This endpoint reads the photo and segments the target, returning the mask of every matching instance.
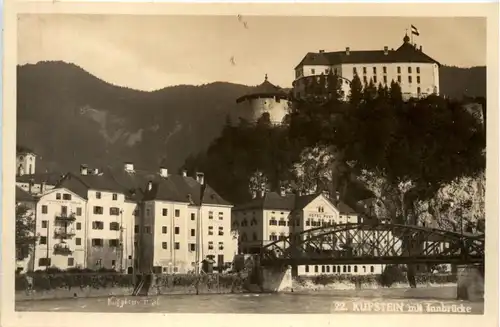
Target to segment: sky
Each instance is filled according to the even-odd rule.
[[[260,84],[267,73],[269,81],[282,87],[290,87],[294,78],[294,68],[308,52],[345,50],[346,46],[353,50],[369,50],[399,47],[407,29],[412,24],[418,28],[420,36],[414,36],[414,42],[422,46],[424,52],[443,64],[464,67],[486,65],[486,18],[460,17],[433,18],[397,17],[378,17],[228,16],[169,16],[45,14],[21,15],[18,20],[18,64],[36,63],[40,61],[60,60],[73,63],[105,81],[116,85],[149,91],[173,85],[188,84],[197,85],[221,81],[250,85]]]

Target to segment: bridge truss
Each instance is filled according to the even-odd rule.
[[[426,227],[395,224],[381,224],[351,223],[311,229],[299,232],[292,233],[287,237],[264,246],[261,250],[260,257],[261,265],[268,266],[323,264],[406,264],[412,263],[437,264],[453,263],[458,264],[484,264],[484,257],[485,241],[484,234],[464,234]]]

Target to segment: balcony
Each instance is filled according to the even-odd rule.
[[[67,222],[72,222],[76,220],[76,217],[74,213],[61,213],[57,215],[56,214],[56,218],[55,216],[56,221]]]
[[[74,229],[58,228],[57,227],[54,231],[54,236],[55,238],[66,239],[73,238],[71,237],[75,236],[75,232]]]
[[[54,246],[54,254],[57,255],[68,255],[72,254],[73,250],[72,252],[67,243],[60,243],[55,245]]]

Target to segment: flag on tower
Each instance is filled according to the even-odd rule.
[[[413,25],[411,25],[411,32],[414,36],[415,35],[419,36],[419,32],[417,28]]]

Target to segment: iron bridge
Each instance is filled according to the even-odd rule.
[[[260,257],[260,265],[267,266],[303,265],[320,264],[453,264],[484,264],[485,234],[465,234],[418,226],[394,224],[385,224],[349,223],[311,229],[291,234],[285,238],[271,243],[261,248]]]

